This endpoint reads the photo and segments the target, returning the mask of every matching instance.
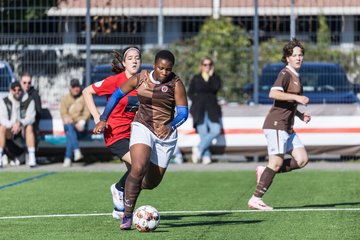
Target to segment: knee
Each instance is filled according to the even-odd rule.
[[[143,179],[145,175],[146,169],[143,167],[139,167],[131,166],[131,170],[130,174],[133,178],[138,179]]]
[[[7,130],[5,126],[1,125],[0,126],[0,134],[5,135],[6,131]]]
[[[300,169],[301,168],[302,168],[306,166],[309,160],[307,156],[302,157],[297,159],[295,159]]]
[[[283,161],[269,161],[269,163],[267,167],[268,167],[274,171],[277,172],[279,172],[281,168]]]
[[[281,166],[280,165],[277,165],[273,166],[268,166],[269,168],[276,172],[279,172],[281,168]]]
[[[210,132],[217,136],[218,135],[221,133],[222,128],[220,124],[214,124],[212,128],[211,127]]]
[[[33,126],[31,125],[26,125],[25,127],[25,131],[26,137],[29,136],[34,136]]]
[[[145,179],[143,179],[142,184],[142,189],[144,189],[151,190],[155,188],[159,185],[159,182],[151,182],[150,180],[150,182]]]

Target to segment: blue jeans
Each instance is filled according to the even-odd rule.
[[[196,126],[197,131],[200,137],[200,142],[198,146],[198,149],[202,157],[203,156],[211,157],[210,148],[210,146],[212,142],[216,137],[220,135],[221,131],[221,124],[216,122],[211,122],[208,116],[208,112],[205,112],[203,121]]]
[[[78,134],[79,133],[76,129],[74,125],[74,124],[69,123],[71,124],[65,124],[64,127],[65,132],[66,136],[66,146],[65,157],[70,159],[73,157],[73,153],[75,149],[79,149]]]

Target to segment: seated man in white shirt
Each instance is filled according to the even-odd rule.
[[[36,113],[34,100],[28,96],[28,94],[24,92],[21,86],[20,82],[16,81],[11,84],[10,91],[8,96],[0,100],[0,158],[2,155],[4,150],[5,144],[7,139],[13,139],[20,136],[25,138],[26,143],[29,156],[28,164],[31,168],[36,166],[35,149],[35,137],[33,129],[33,124],[35,121],[35,117]],[[2,162],[0,159],[0,167],[2,167]],[[20,163],[16,163],[17,166]]]

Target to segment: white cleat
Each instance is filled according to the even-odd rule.
[[[256,183],[258,184],[260,181],[261,176],[264,171],[266,167],[262,166],[257,166],[256,169]]]
[[[273,210],[273,208],[264,203],[261,198],[255,197],[256,196],[252,196],[248,202],[248,207],[252,209],[263,210],[267,211],[272,210]]]
[[[113,218],[118,220],[122,220],[124,216],[124,211],[119,211],[115,208],[114,207],[112,214]]]
[[[115,184],[112,184],[110,188],[111,194],[112,192],[113,203],[116,209],[116,210],[120,211],[124,211],[124,205],[123,200],[124,194],[123,192],[116,189]]]

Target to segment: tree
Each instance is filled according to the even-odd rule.
[[[319,25],[317,33],[317,44],[319,48],[327,48],[329,47],[331,43],[330,32],[329,28],[326,22],[326,17],[323,15],[319,15],[318,18],[318,23]]]
[[[240,90],[244,83],[249,82],[249,78],[252,64],[252,53],[249,39],[244,30],[233,24],[231,18],[223,17],[219,19],[214,19],[210,18],[205,21],[199,32],[195,37],[173,44],[170,48],[175,54],[177,58],[176,61],[182,63],[176,65],[176,72],[187,84],[193,75],[198,73],[199,62],[203,57],[208,56],[214,60],[216,71],[221,77],[223,81],[223,88],[219,95],[231,101],[239,101]]]
[[[29,0],[25,1],[21,0],[2,0],[0,3],[1,12],[0,10],[0,22],[7,22],[10,24],[0,24],[0,33],[22,33],[33,32],[34,25],[35,21],[40,19],[46,16],[46,11],[52,7],[57,6],[57,0]]]

